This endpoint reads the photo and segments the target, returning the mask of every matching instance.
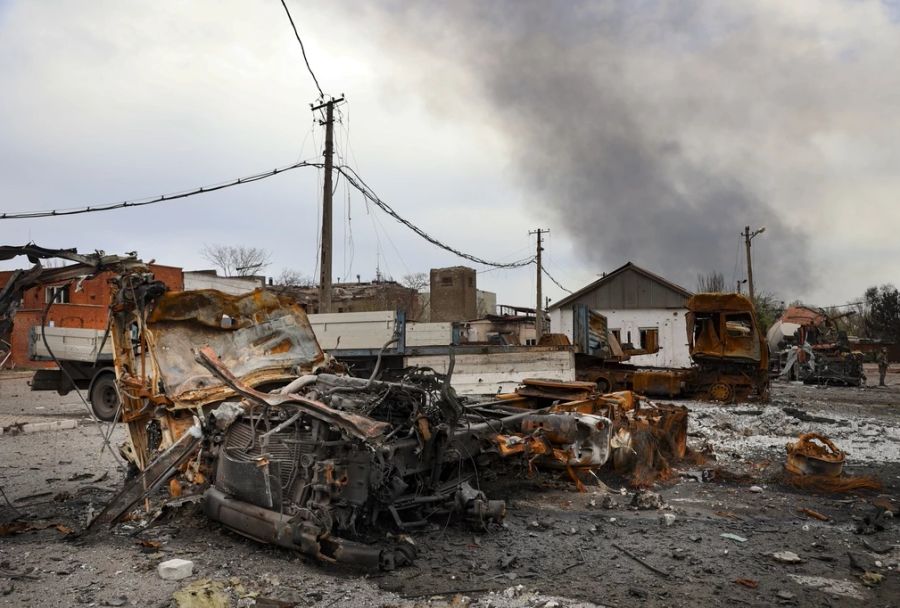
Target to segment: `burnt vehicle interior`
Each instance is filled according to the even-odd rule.
[[[768,351],[764,337],[757,326],[752,301],[739,294],[709,294],[695,294],[687,302],[688,345],[692,359],[697,367],[697,373],[692,379],[695,391],[706,394],[713,400],[726,402],[754,397],[764,401],[768,394]]]

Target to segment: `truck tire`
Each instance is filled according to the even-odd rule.
[[[119,408],[119,399],[115,384],[116,380],[114,375],[110,373],[103,373],[93,381],[89,397],[92,409],[97,418],[104,421],[112,421],[116,419]]]

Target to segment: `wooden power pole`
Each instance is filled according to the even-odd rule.
[[[333,184],[332,176],[334,147],[333,142],[334,109],[335,105],[343,101],[343,97],[337,99],[332,98],[312,108],[314,112],[325,108],[325,119],[319,123],[325,126],[324,174],[321,249],[320,258],[319,313],[328,313],[332,311],[332,231],[333,217],[332,206]]]
[[[536,279],[536,297],[535,320],[535,335],[536,343],[539,343],[544,333],[543,321],[542,276],[542,235],[548,233],[550,230],[540,228],[534,231],[530,231],[529,234],[536,234],[537,238],[536,261],[537,270]]]
[[[745,226],[745,230],[742,234],[745,241],[746,255],[747,271],[748,293],[750,300],[753,301],[755,296],[754,285],[752,270],[751,249],[751,242],[754,237],[764,232],[765,230],[765,226],[752,232],[750,230],[750,226]]]

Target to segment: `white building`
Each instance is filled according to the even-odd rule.
[[[686,322],[686,301],[692,294],[685,289],[629,262],[549,307],[549,312],[552,333],[566,334],[573,343],[574,305],[583,304],[606,317],[609,330],[614,334],[626,350],[630,344],[632,348],[658,352],[651,354],[632,356],[628,362],[635,365],[682,368],[690,367],[691,361],[688,348]]]

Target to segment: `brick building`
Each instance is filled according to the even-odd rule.
[[[332,312],[338,313],[404,310],[408,319],[412,321],[419,320],[421,316],[421,306],[417,291],[391,280],[381,280],[371,282],[337,283],[333,284]],[[318,286],[276,286],[270,287],[293,298],[304,307],[307,313],[312,314],[319,313],[319,291]]]
[[[76,291],[73,284],[63,284],[32,288],[25,293],[14,319],[11,340],[11,358],[6,362],[7,367],[54,367],[53,362],[37,362],[29,360],[29,339],[32,326],[39,327],[45,306],[55,293],[60,292],[48,313],[46,325],[67,328],[80,328],[105,329],[107,324],[108,307],[110,300],[109,273],[104,273],[83,282],[81,291]],[[182,268],[151,264],[150,268],[156,278],[162,281],[173,291],[184,290]],[[0,271],[0,288],[4,287],[14,271]]]
[[[477,301],[476,274],[474,269],[462,266],[444,268],[430,269],[430,318],[432,322],[464,321],[474,319],[478,316]]]

